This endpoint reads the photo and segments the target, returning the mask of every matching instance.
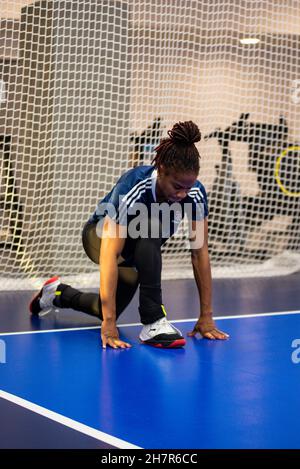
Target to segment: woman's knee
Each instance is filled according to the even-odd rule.
[[[99,264],[100,249],[101,243],[101,238],[97,234],[96,224],[88,222],[83,228],[82,237],[82,241],[85,252],[87,255],[94,263]]]

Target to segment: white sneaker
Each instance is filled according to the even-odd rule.
[[[176,328],[165,318],[161,318],[153,323],[152,324],[144,325],[139,336],[140,340],[145,344],[160,348],[176,348],[184,346],[186,342],[182,335],[180,331]]]
[[[29,306],[29,310],[33,315],[37,315],[41,313],[45,314],[54,308],[53,301],[55,298],[55,293],[60,283],[61,283],[59,277],[56,276],[51,278],[45,282],[42,288],[38,294],[34,296]]]

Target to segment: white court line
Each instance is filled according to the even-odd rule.
[[[287,315],[291,315],[300,314],[300,310],[295,311],[276,312],[262,313],[251,314],[239,315],[219,316],[214,316],[214,320],[219,321],[217,320],[236,319],[240,319],[257,317],[276,316]],[[197,318],[193,319],[179,320],[171,320],[170,322],[174,323],[179,322],[191,322],[196,321],[199,319]]]
[[[0,390],[0,398],[2,398],[40,415],[70,428],[100,441],[111,445],[116,447],[120,449],[141,449],[141,448],[130,443],[110,435],[88,426],[69,418],[45,408],[7,392]]]
[[[66,332],[86,330],[101,329],[101,326],[91,326],[87,327],[68,328],[58,329],[43,330],[33,331],[27,331],[4,333],[0,332],[0,336],[8,336],[19,335],[36,334],[49,333],[62,332]],[[266,313],[249,314],[241,315],[218,316],[214,317],[214,320],[239,319],[244,319],[258,317],[276,316],[287,315],[293,315],[300,314],[300,310],[298,311],[272,312]],[[177,323],[194,322],[198,320],[198,318],[193,318],[191,319],[170,320],[171,323]],[[117,324],[118,328],[139,326],[143,325],[140,323],[132,323],[128,324]]]
[[[43,330],[29,331],[16,332],[6,333],[0,333],[0,336],[7,336],[33,334],[51,333],[54,332],[67,332],[72,331],[89,330],[98,329],[102,328],[99,326],[90,326],[88,327],[66,328],[58,329]]]

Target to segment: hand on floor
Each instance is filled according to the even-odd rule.
[[[115,349],[120,348],[124,349],[127,348],[131,348],[131,345],[128,343],[123,341],[119,338],[119,334],[115,321],[107,320],[103,320],[101,328],[101,332],[102,346],[105,349],[107,345]]]
[[[225,340],[229,338],[228,334],[218,329],[213,319],[211,318],[207,318],[203,317],[205,318],[200,318],[195,325],[193,331],[189,332],[188,335],[190,337],[194,337],[198,333],[204,337],[205,338],[212,340],[218,339],[219,340]]]

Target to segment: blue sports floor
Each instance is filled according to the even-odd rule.
[[[300,448],[299,424],[300,412],[300,306],[299,290],[300,274],[287,277],[266,279],[214,280],[214,308],[219,328],[231,334],[227,342],[188,338],[185,349],[171,350],[159,350],[140,344],[138,338],[137,297],[125,312],[120,325],[120,335],[134,346],[130,349],[124,350],[101,349],[99,326],[96,320],[68,309],[52,313],[36,321],[31,321],[26,309],[31,292],[2,292],[0,317],[2,356],[4,363],[0,363],[0,411],[1,417],[0,448],[153,448],[157,449],[246,448]],[[197,297],[194,281],[177,281],[164,282],[164,295],[169,317],[185,335],[191,330],[198,313]],[[294,347],[296,338],[299,350]]]

